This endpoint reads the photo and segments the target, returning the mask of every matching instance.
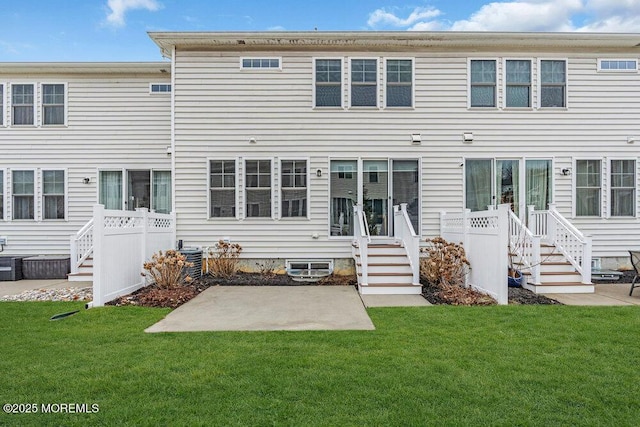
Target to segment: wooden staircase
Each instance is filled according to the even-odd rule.
[[[540,255],[542,261],[540,265],[540,284],[531,283],[531,273],[524,268],[523,275],[525,280],[523,280],[523,287],[537,294],[570,293],[593,293],[595,289],[593,284],[588,284],[582,283],[582,276],[567,260],[565,256],[553,245],[543,243],[540,246]],[[523,265],[517,262],[513,264],[517,268],[521,268]]]
[[[85,259],[82,263],[78,268],[78,272],[74,273],[67,274],[68,281],[73,282],[93,282],[93,257],[88,257],[90,258]]]
[[[361,294],[421,294],[422,286],[418,283],[413,283],[413,273],[406,249],[398,243],[367,243],[367,279],[363,281],[363,272],[361,256],[358,244],[353,243],[354,257],[358,281],[358,288]]]

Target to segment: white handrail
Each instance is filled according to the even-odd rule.
[[[71,235],[70,242],[71,268],[71,273],[77,273],[81,264],[93,253],[94,245],[93,239],[94,221],[92,217],[75,235]]]
[[[541,283],[540,270],[541,261],[540,246],[540,237],[533,234],[522,222],[514,212],[509,209],[509,245],[510,257],[517,257],[520,261],[525,269],[529,270],[531,274],[531,279],[532,283],[537,285]]]
[[[582,283],[587,284],[591,284],[591,260],[592,242],[590,237],[583,234],[556,210],[552,204],[548,212],[548,229],[549,237],[559,250],[582,276]]]
[[[398,206],[393,206],[394,214],[394,237],[401,242],[406,251],[413,276],[413,283],[415,284],[419,283],[419,238],[414,229],[410,218],[407,211],[407,203],[403,203]]]
[[[359,281],[359,285],[367,286],[368,282],[368,245],[371,241],[366,215],[360,205],[353,206],[355,222],[354,225],[354,235],[353,252],[355,256],[357,250],[360,256],[361,274]]]

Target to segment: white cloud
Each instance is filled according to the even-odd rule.
[[[513,0],[487,2],[467,18],[452,22],[442,19],[445,12],[432,7],[416,7],[406,18],[397,13],[397,9],[385,8],[377,9],[369,15],[368,26],[372,28],[391,27],[413,31],[436,31],[443,30],[466,31],[513,31],[524,32],[547,31],[640,32],[640,0]]]
[[[160,9],[160,4],[155,0],[108,0],[107,5],[110,10],[105,21],[112,26],[121,27],[125,25],[125,15],[128,11],[138,9],[144,9],[150,11],[156,11]]]
[[[426,20],[430,20],[441,15],[440,11],[432,7],[416,7],[407,18],[401,18],[383,8],[376,10],[370,14],[367,24],[371,27],[376,27],[380,25],[386,25],[396,27],[406,27],[422,23]]]
[[[286,28],[282,26],[278,25],[276,26],[274,26],[267,28],[267,31],[286,31]]]

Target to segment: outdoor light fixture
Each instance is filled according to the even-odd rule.
[[[250,143],[254,144],[257,143],[257,139],[254,137],[250,137],[249,142]]]
[[[322,175],[322,171],[321,169],[317,169],[316,174],[317,177],[321,177]]]
[[[83,177],[83,182],[84,184],[88,184],[90,183],[90,179],[89,177],[85,177],[84,179]]]
[[[421,143],[421,134],[417,133],[413,133],[415,134],[411,134],[411,143],[414,145],[420,145]]]
[[[473,134],[472,132],[465,132],[462,134],[463,140],[463,142],[467,143],[471,143],[473,140],[474,139]]]
[[[563,168],[561,171],[562,175],[565,176],[569,176],[571,174],[571,170],[568,168]]]

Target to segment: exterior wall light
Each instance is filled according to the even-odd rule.
[[[462,135],[463,142],[468,143],[474,142],[473,141],[474,137],[472,132],[464,132]]]
[[[322,171],[321,169],[317,169],[316,171],[316,175],[317,177],[321,177],[322,175]]]
[[[561,174],[564,176],[569,176],[571,174],[571,170],[568,168],[564,168],[561,170]]]
[[[415,134],[411,134],[411,143],[414,145],[420,145],[421,143],[421,134],[417,133],[413,133]]]
[[[249,143],[253,144],[257,143],[257,141],[256,137],[250,137],[249,139]]]
[[[83,182],[84,184],[88,184],[90,183],[90,179],[89,177],[85,177],[84,179],[83,177]]]

